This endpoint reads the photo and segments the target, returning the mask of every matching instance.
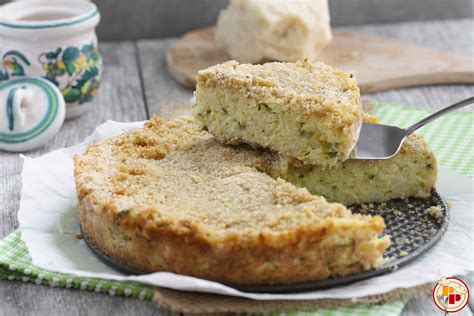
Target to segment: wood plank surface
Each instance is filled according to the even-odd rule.
[[[150,0],[128,1],[94,0],[101,13],[101,22],[97,28],[99,39],[109,41],[128,40],[148,38],[159,38],[177,36],[195,28],[206,26],[214,23],[220,10],[228,5],[229,0]],[[473,17],[472,0],[330,0],[329,5],[331,16],[331,22],[333,26],[410,21],[453,19],[463,17]],[[0,0],[1,5],[12,0]]]
[[[162,39],[158,40],[142,40],[137,42],[139,60],[141,67],[141,71],[143,78],[143,83],[145,91],[146,102],[151,114],[160,114],[160,104],[165,103],[173,103],[187,100],[192,97],[192,91],[179,85],[168,72],[165,57],[167,51],[170,44],[174,42],[174,39]]]
[[[66,122],[57,136],[44,147],[25,154],[29,156],[37,156],[56,149],[78,143],[91,133],[99,125],[107,120],[128,121],[146,120],[146,112],[137,65],[135,43],[129,42],[122,43],[103,43],[100,48],[103,55],[105,66],[104,79],[98,94],[92,103],[90,111],[80,117]],[[22,315],[151,315],[156,312],[160,315],[172,315],[168,312],[158,310],[149,302],[105,295],[70,289],[53,288],[26,283],[10,281],[0,281],[0,315],[11,316]],[[16,214],[18,210],[21,186],[21,180],[20,176],[22,163],[18,155],[0,152],[0,238],[12,232],[18,225]]]
[[[362,93],[371,93],[410,87],[438,84],[474,84],[474,59],[468,56],[461,55],[405,43],[379,36],[368,36],[359,32],[346,31],[339,29],[333,29],[332,33],[333,37],[331,43],[320,52],[315,60],[320,61],[352,74],[357,78],[358,85]],[[216,27],[207,27],[194,30],[183,35],[171,46],[167,53],[167,62],[168,68],[173,77],[184,86],[192,88],[196,86],[196,76],[200,70],[232,59],[215,39]]]
[[[415,45],[424,46],[474,57],[474,19],[464,19],[462,20],[424,22],[417,22],[380,25],[382,26],[370,25],[343,28],[346,30],[360,32],[367,35],[380,36],[391,38]],[[427,109],[439,109],[447,106],[455,102],[474,95],[474,85],[439,85],[437,86],[431,86],[394,90],[366,95],[374,99],[387,102],[421,106]],[[470,106],[464,110],[472,110],[474,107]]]
[[[473,37],[474,19],[457,20],[403,23],[393,24],[382,24],[347,27],[341,28],[346,31],[357,32],[369,35],[386,37],[419,46],[423,46],[474,57],[474,44]],[[183,100],[192,96],[192,90],[181,87],[166,70],[166,62],[164,53],[172,44],[174,40],[144,40],[138,41],[139,56],[141,61],[146,89],[147,100],[151,113],[159,113],[159,101],[166,103]],[[468,97],[474,95],[474,85],[437,85],[431,86],[393,90],[365,95],[376,100],[409,105],[415,105],[430,109],[439,109],[447,106],[452,103]],[[470,106],[464,110],[472,110],[474,107]],[[159,90],[162,85],[167,91]],[[471,30],[471,32],[463,32],[463,30]]]
[[[104,57],[105,69],[103,81],[98,94],[90,105],[90,110],[85,114],[75,119],[66,121],[57,135],[43,147],[24,154],[35,157],[59,148],[72,145],[81,141],[87,136],[99,125],[107,120],[128,121],[142,120],[146,118],[144,104],[133,43],[127,42],[116,44],[102,44],[100,48]],[[20,177],[22,162],[17,153],[8,153],[0,151],[0,206],[0,239],[15,229],[18,225],[16,215],[19,205],[19,201],[21,184]]]
[[[93,131],[96,126],[109,119],[120,121],[145,120],[147,111],[145,100],[150,114],[160,113],[160,104],[186,100],[192,96],[192,91],[181,87],[172,79],[166,69],[165,53],[173,39],[165,40],[152,40],[118,43],[102,43],[101,48],[106,66],[106,70],[103,84],[90,112],[74,120],[66,122],[61,131],[46,147],[27,154],[33,157],[64,146],[69,146],[79,142]],[[0,281],[0,315],[159,315],[176,315],[165,311],[155,309],[151,303],[138,300],[103,295],[76,290],[62,289],[9,281]],[[372,35],[386,36],[412,43],[473,56],[474,52],[472,33],[474,26],[473,20],[459,20],[360,26],[346,29]],[[434,109],[443,107],[464,97],[474,95],[474,85],[457,85],[406,89],[367,95],[372,98],[389,102],[417,105]],[[0,238],[13,231],[17,226],[16,213],[19,207],[21,162],[17,154],[0,153]],[[429,299],[411,300],[401,315],[441,315]],[[467,308],[462,315],[473,315]]]
[[[0,315],[5,316],[27,315],[42,316],[50,316],[95,315],[99,316],[132,315],[151,315],[170,316],[176,314],[163,310],[156,309],[153,303],[137,299],[133,299],[107,295],[73,289],[52,288],[50,287],[15,281],[1,281],[0,290]]]

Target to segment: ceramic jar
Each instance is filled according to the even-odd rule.
[[[33,77],[39,77],[47,79],[59,88],[66,102],[66,119],[78,116],[85,112],[91,105],[91,101],[100,85],[102,73],[102,59],[98,49],[98,45],[95,29],[101,19],[98,9],[93,3],[85,1],[72,1],[66,2],[50,1],[24,1],[8,3],[0,7],[0,56],[2,64],[0,71],[0,82],[24,76]]]

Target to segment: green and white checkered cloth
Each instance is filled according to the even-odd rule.
[[[473,160],[474,154],[474,112],[455,112],[442,117],[420,129],[417,133],[423,135],[430,146],[437,156],[439,164],[449,169],[454,170],[467,176],[472,179],[474,174]],[[384,124],[397,126],[405,128],[431,114],[429,111],[411,106],[395,105],[383,103],[377,103],[374,107],[373,111],[375,115],[379,116]]]
[[[32,262],[27,249],[21,238],[21,231],[15,231],[0,242],[0,279],[14,280],[58,287],[72,288],[97,292],[105,294],[138,298],[151,301],[153,294],[153,287],[135,282],[106,280],[102,279],[79,277],[72,275],[54,272],[35,267]],[[473,150],[474,146],[474,112],[459,112],[450,114],[421,129],[419,133],[424,135],[428,143],[436,154],[441,165],[473,178],[474,172]],[[399,315],[406,304],[406,300],[402,300],[380,305],[357,304],[345,307],[338,307],[326,309],[320,309],[310,312],[300,312],[286,313],[281,315],[375,315],[379,316],[388,315]],[[373,112],[381,118],[383,123],[402,127],[406,127],[428,115],[428,111],[420,108],[382,103],[376,103]]]

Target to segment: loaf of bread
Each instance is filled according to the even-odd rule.
[[[232,58],[240,62],[255,63],[265,61],[296,61],[307,57],[311,60],[315,60],[318,54],[332,39],[328,6],[328,0],[231,0],[229,7],[220,13],[217,23],[216,39]]]

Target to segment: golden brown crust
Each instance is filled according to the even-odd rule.
[[[168,122],[154,117],[143,129],[91,145],[83,156],[74,158],[79,218],[84,231],[93,244],[118,261],[138,269],[148,271],[170,271],[233,284],[260,284],[289,283],[319,279],[372,268],[380,264],[382,254],[389,244],[388,237],[378,238],[384,227],[383,218],[351,214],[342,204],[327,203],[323,198],[310,195],[306,189],[299,189],[281,180],[275,180],[259,171],[266,159],[272,159],[271,155],[245,147],[232,147],[218,144],[209,133],[198,130],[191,119],[182,119]]]
[[[287,106],[307,114],[318,116],[332,117],[335,126],[350,126],[357,125],[361,122],[362,114],[359,89],[355,78],[351,75],[321,62],[313,63],[307,60],[294,63],[280,62],[271,62],[260,65],[240,64],[235,61],[230,61],[199,71],[197,78],[198,85],[236,90],[249,97],[255,97],[262,100],[270,99],[274,103],[279,103],[282,107]]]
[[[159,271],[170,271],[231,284],[252,285],[294,283],[322,279],[369,269],[380,263],[380,256],[389,245],[389,238],[385,237],[376,241],[366,238],[366,233],[377,234],[383,232],[384,224],[380,216],[369,222],[361,218],[357,221],[351,220],[327,222],[317,227],[305,227],[279,237],[265,234],[260,235],[257,243],[247,244],[241,243],[231,237],[225,242],[229,242],[228,246],[210,244],[208,240],[199,238],[192,229],[186,233],[162,230],[154,226],[145,226],[144,233],[140,233],[139,229],[127,229],[116,225],[118,218],[99,213],[85,202],[80,201],[78,211],[81,225],[85,234],[93,244],[120,263],[144,271],[154,272]],[[336,246],[332,244],[331,235],[346,233],[349,237]],[[275,238],[279,239],[275,245]]]

